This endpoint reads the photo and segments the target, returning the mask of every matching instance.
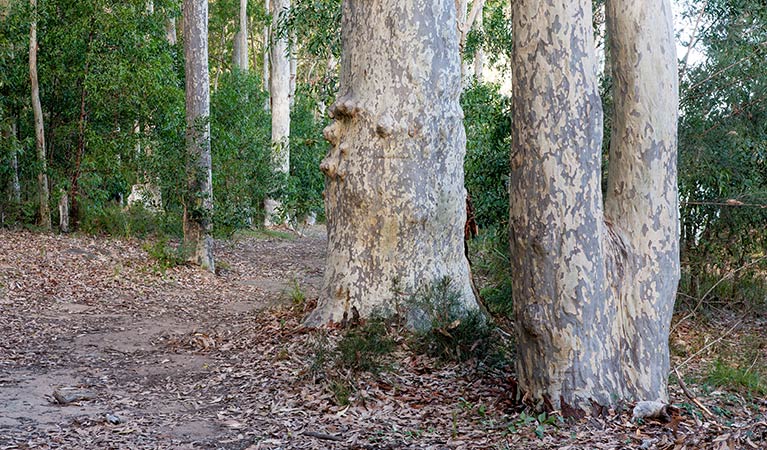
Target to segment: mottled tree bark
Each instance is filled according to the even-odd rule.
[[[278,39],[273,36],[270,47],[270,89],[272,121],[271,141],[272,145],[272,159],[275,170],[280,176],[287,177],[290,159],[289,146],[290,122],[290,66],[287,37]],[[268,198],[265,202],[265,226],[272,226],[282,221],[278,218],[281,205],[278,199]],[[290,0],[272,0],[272,10],[273,20],[271,28],[273,35],[278,28],[279,17],[290,8]]]
[[[355,310],[364,318],[378,308],[393,308],[395,280],[404,291],[412,292],[449,276],[465,310],[477,308],[470,281],[468,264],[463,249],[463,220],[466,216],[463,169],[465,137],[459,100],[461,85],[458,37],[455,28],[456,7],[454,0],[344,0],[343,5],[343,49],[339,96],[329,112],[335,120],[323,133],[333,147],[320,166],[326,176],[325,198],[328,234],[327,266],[318,305],[305,322],[312,326],[341,321],[345,314],[352,318]]]
[[[49,201],[50,194],[49,191],[47,173],[47,164],[42,106],[41,106],[37,68],[37,0],[30,0],[33,17],[30,28],[29,64],[32,101],[35,128],[37,156],[39,168],[38,169],[38,175],[39,225],[46,230],[51,230],[51,215]]]
[[[210,80],[208,66],[208,0],[184,0],[184,39],[186,90],[186,143],[189,161],[187,169],[188,189],[184,203],[184,240],[186,248],[190,251],[190,260],[211,272],[215,271],[212,239],[210,235],[212,224],[211,216],[213,207],[210,138]]]
[[[615,93],[616,107],[607,196],[604,208],[600,186],[602,126],[602,110],[597,88],[597,64],[593,42],[591,0],[540,2],[521,0],[513,3],[514,53],[514,124],[511,162],[510,237],[518,343],[518,374],[521,386],[535,398],[556,408],[588,408],[593,401],[603,406],[622,399],[667,400],[668,330],[679,273],[676,184],[676,134],[677,102],[676,59],[668,0],[650,0],[646,2],[613,1],[610,7],[613,68],[617,83]]]

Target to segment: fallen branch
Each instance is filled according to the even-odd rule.
[[[715,420],[716,418],[712,412],[690,392],[685,383],[676,366],[673,370],[677,377],[678,382],[683,392],[688,398],[691,401],[708,417]],[[701,424],[697,416],[693,415],[697,425],[700,426]]]
[[[327,434],[309,431],[304,431],[302,434],[306,436],[313,437],[318,439],[339,442],[343,441],[344,439],[338,436]]]

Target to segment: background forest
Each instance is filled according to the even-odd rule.
[[[164,258],[177,250],[162,246],[181,237],[186,168],[183,27],[178,23],[171,39],[170,26],[182,20],[180,2],[172,0],[40,0],[34,16],[28,0],[0,0],[0,227],[40,230],[38,180],[42,162],[37,158],[28,56],[32,18],[37,20],[39,86],[45,130],[46,167],[53,224],[60,223],[59,198],[68,196],[71,228],[86,234],[149,238],[161,243],[157,254]],[[678,0],[675,4],[680,78],[679,169],[682,277],[676,305],[678,322],[693,316],[704,322],[715,316],[762,317],[767,316],[767,69],[767,5],[761,0]],[[340,0],[298,0],[276,20],[263,2],[247,2],[247,70],[242,70],[236,43],[239,23],[239,0],[211,0],[209,28],[210,116],[213,183],[213,233],[216,238],[228,239],[238,232],[263,227],[265,198],[281,199],[280,213],[299,231],[306,217],[323,218],[324,177],[318,167],[329,147],[322,134],[337,89],[340,54]],[[466,182],[480,232],[470,243],[471,261],[485,305],[501,323],[511,317],[511,282],[508,274],[509,154],[511,143],[510,56],[512,34],[509,1],[475,0],[477,14],[463,38],[464,86],[461,100],[467,137]],[[270,36],[289,39],[293,81],[290,117],[290,169],[286,178],[274,170],[272,156],[268,55]],[[767,339],[755,334],[757,355],[748,354],[749,361],[718,359],[707,371],[713,383],[720,377],[754,395],[767,395]],[[606,138],[611,134],[612,77],[605,51],[604,0],[595,0],[594,33],[605,68],[600,75]],[[127,204],[135,186],[158,186],[162,205]],[[687,342],[671,341],[672,352],[687,355]]]

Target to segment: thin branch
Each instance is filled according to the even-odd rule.
[[[736,269],[729,272],[708,289],[698,301],[696,305],[691,312],[686,315],[675,324],[671,329],[669,334],[673,333],[679,325],[688,319],[694,316],[697,311],[711,292],[724,281],[730,278],[739,272],[755,265],[766,259],[767,259],[767,254],[754,260]]]
[[[746,315],[744,314],[735,324],[723,333],[718,337],[706,345],[681,363],[676,366],[676,369],[683,367],[699,355],[715,344],[731,334],[737,327],[741,325]],[[749,311],[747,314],[751,312]]]
[[[697,42],[697,35],[699,27],[702,17],[709,2],[706,0],[701,7],[696,20],[687,50],[682,62],[682,66],[680,69],[679,79],[683,78],[686,71],[688,65],[688,61],[691,51],[693,47]]]

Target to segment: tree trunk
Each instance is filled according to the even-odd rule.
[[[12,115],[9,127],[7,128],[3,127],[3,137],[10,145],[11,150],[10,159],[11,178],[10,187],[10,199],[14,205],[20,205],[21,201],[21,193],[18,169],[18,150],[17,127],[16,117]]]
[[[287,177],[289,170],[290,96],[290,65],[287,39],[272,39],[270,49],[270,61],[271,65],[270,84],[272,121],[271,141],[272,145],[272,160],[276,171],[283,177]],[[281,205],[278,199],[268,198],[265,202],[265,226],[271,226],[281,222],[278,218],[278,213]],[[272,7],[273,20],[272,25],[272,33],[276,32],[281,14],[290,8],[290,0],[272,0]]]
[[[171,45],[177,45],[177,38],[176,21],[174,17],[168,17],[165,22],[165,32],[167,41]]]
[[[290,69],[289,92],[289,102],[291,110],[293,109],[295,102],[295,97],[297,85],[297,66],[298,62],[297,57],[297,50],[296,48],[297,44],[296,37],[295,33],[292,33],[292,42],[290,46]]]
[[[597,87],[597,63],[594,49],[590,0],[539,2],[521,0],[513,3],[514,55],[514,121],[510,187],[510,239],[517,335],[518,373],[520,384],[532,397],[555,409],[590,408],[592,401],[604,406],[620,400],[667,400],[668,331],[679,273],[676,184],[676,134],[677,102],[676,59],[668,0],[641,2],[615,1],[611,4],[614,72],[616,77],[616,125],[610,158],[610,182],[604,210],[600,185],[602,126],[602,109]]]
[[[87,95],[86,85],[89,73],[89,54],[94,34],[93,28],[95,23],[91,22],[91,28],[86,49],[84,69],[81,85],[80,113],[78,123],[78,141],[75,159],[74,169],[71,180],[71,184],[69,197],[72,204],[68,209],[73,227],[76,229],[79,222],[79,184],[82,162],[85,150],[85,130],[87,119],[86,103]]]
[[[485,63],[485,56],[484,52],[480,46],[475,52],[474,57],[474,77],[477,82],[483,82],[483,71]],[[483,30],[483,16],[481,8],[475,20],[475,27],[479,30]],[[480,2],[484,5],[484,0],[474,0]]]
[[[318,305],[306,320],[306,325],[317,326],[358,313],[364,318],[379,308],[396,307],[395,283],[407,292],[415,292],[448,276],[464,310],[477,308],[463,246],[463,226],[466,215],[463,167],[465,137],[459,100],[461,85],[458,36],[454,29],[456,9],[454,0],[417,1],[413,0],[344,0],[342,21],[343,49],[339,96],[329,112],[335,120],[323,133],[333,147],[320,166],[326,176],[326,202],[328,237],[327,266]]]
[[[233,65],[242,71],[248,71],[249,67],[248,46],[247,9],[247,0],[240,0],[239,23],[239,30],[235,35],[233,58]]]
[[[270,66],[269,62],[270,54],[270,27],[266,24],[263,31],[263,71],[262,75],[263,79],[263,90],[268,93],[270,90]],[[265,9],[268,13],[270,10],[270,0],[265,0]],[[268,111],[270,107],[270,101],[268,98],[265,107]]]
[[[213,244],[211,236],[213,199],[212,194],[212,177],[210,139],[210,80],[208,66],[208,0],[184,0],[184,41],[186,88],[186,144],[188,156],[187,172],[188,187],[184,204],[184,243],[190,254],[191,261],[212,272],[215,271],[213,252]]]
[[[38,171],[39,222],[40,226],[47,230],[51,230],[51,216],[49,200],[50,195],[49,191],[47,173],[47,163],[42,109],[40,98],[37,68],[37,0],[30,0],[33,17],[30,28],[29,64],[32,100],[35,128],[37,156],[39,166]]]

